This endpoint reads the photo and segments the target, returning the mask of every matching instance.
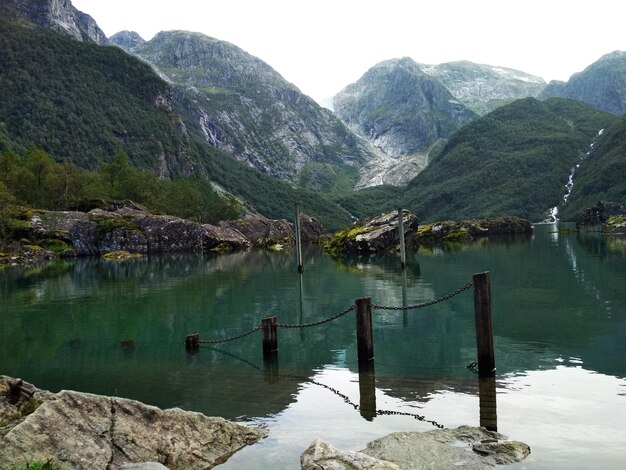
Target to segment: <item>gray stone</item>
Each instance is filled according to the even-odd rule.
[[[397,249],[399,242],[399,222],[398,211],[394,211],[361,221],[336,233],[326,247],[326,251],[333,256],[360,255],[368,255]],[[415,233],[418,227],[418,221],[416,215],[406,210],[403,213],[403,224],[405,240],[407,247],[413,245]]]
[[[124,464],[151,462],[165,463],[169,469],[207,469],[224,462],[236,451],[263,438],[267,431],[230,422],[223,419],[177,409],[164,410],[132,400],[67,391],[53,395],[48,392],[36,392],[32,399],[9,400],[6,390],[9,378],[0,377],[0,391],[5,391],[0,397],[0,421],[7,423],[0,434],[0,470],[5,470],[35,460],[45,461],[51,458],[61,463],[63,467],[79,470],[117,468]]]
[[[327,442],[317,439],[309,447],[301,456],[301,468],[304,470],[399,470],[399,467],[395,464],[372,457],[359,452],[342,452]]]
[[[394,433],[369,443],[362,452],[373,457],[395,463],[402,469],[464,469],[468,470],[491,469],[497,464],[518,462],[522,460],[531,452],[527,445],[528,453],[521,451],[524,444],[520,443],[501,442],[506,436],[481,428],[462,426],[456,429],[441,429],[422,433],[410,432]],[[473,452],[473,447],[485,442],[496,443],[500,445],[488,445],[489,452]]]

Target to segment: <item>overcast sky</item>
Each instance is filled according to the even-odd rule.
[[[180,29],[198,32],[232,43],[265,61],[288,80],[319,102],[324,102],[347,85],[355,81],[372,66],[383,60],[407,56],[421,63],[433,64],[462,60],[517,69],[550,80],[566,80],[605,54],[617,50],[626,51],[625,2],[621,0],[528,0],[522,1],[498,0],[244,0],[72,0],[75,7],[93,17],[108,37],[121,30],[133,30],[149,41],[158,31]]]

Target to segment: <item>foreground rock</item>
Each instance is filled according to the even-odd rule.
[[[224,462],[236,451],[259,440],[267,434],[264,430],[232,423],[223,419],[177,409],[164,410],[132,400],[68,391],[62,391],[56,394],[37,390],[32,397],[11,394],[9,385],[11,378],[0,376],[0,470],[24,466],[28,462],[54,460],[64,468],[80,469],[111,469],[134,463],[151,462],[163,464],[170,469],[208,469]]]
[[[594,206],[586,209],[578,220],[576,226],[578,229],[582,229],[588,231],[596,231],[611,234],[622,234],[626,233],[626,204],[611,202],[599,202]]]
[[[476,220],[435,222],[435,223],[420,226],[417,232],[416,239],[419,244],[427,245],[442,242],[468,242],[475,238],[503,234],[532,234],[533,230],[533,224],[528,220],[515,217],[499,217],[495,218]]]
[[[325,247],[326,252],[333,256],[366,255],[395,250],[399,247],[399,221],[398,212],[394,211],[361,221],[336,233]],[[418,218],[410,212],[405,210],[403,214],[404,234],[407,246],[413,245],[415,235],[418,225]]]
[[[522,461],[530,454],[529,445],[516,441],[509,441],[501,434],[481,428],[462,426],[456,429],[442,429],[425,432],[406,432],[394,433],[369,443],[365,449],[359,452],[341,452],[329,444],[319,440],[313,442],[301,457],[302,469],[307,470],[331,469],[335,470],[364,469],[390,470],[395,469],[460,469],[473,470],[493,468],[497,465],[509,464]]]

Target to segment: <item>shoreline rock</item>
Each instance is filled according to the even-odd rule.
[[[78,470],[119,468],[124,465],[150,462],[162,464],[171,470],[208,469],[225,462],[230,456],[245,446],[253,444],[267,435],[265,430],[230,422],[220,417],[208,417],[200,413],[186,411],[176,408],[163,410],[134,400],[70,391],[55,393],[34,389],[29,383],[24,386],[34,394],[16,392],[9,377],[0,375],[0,470],[6,470],[24,465],[28,462],[54,460],[64,467]]]
[[[525,443],[509,440],[501,434],[477,427],[461,426],[456,429],[441,429],[424,432],[402,432],[394,433],[368,443],[365,449],[358,452],[342,452],[330,444],[321,440],[315,440],[301,456],[301,466],[302,470],[333,469],[370,469],[384,470],[435,469],[459,469],[474,470],[495,468],[496,465],[505,465],[523,461],[531,452],[530,447]]]
[[[397,249],[399,245],[399,219],[397,210],[363,220],[334,234],[331,239],[325,246],[325,251],[330,255],[336,257],[358,255],[369,255]],[[404,209],[403,214],[403,226],[406,244],[410,247],[414,244],[414,236],[418,227],[418,218],[412,213]]]
[[[17,265],[60,257],[87,256],[101,256],[114,252],[123,251],[133,254],[172,253],[199,253],[206,252],[225,253],[253,248],[287,249],[295,244],[295,231],[293,225],[285,219],[273,220],[257,215],[238,220],[221,222],[217,225],[202,224],[172,216],[151,214],[142,206],[129,202],[109,204],[86,212],[49,211],[26,209],[16,209],[22,227],[16,235],[20,240],[9,243],[9,253],[0,253],[0,264]],[[301,213],[302,242],[315,243],[323,239],[325,231],[319,222],[314,218]]]
[[[626,234],[626,204],[611,202],[598,202],[595,206],[585,209],[576,223],[576,229],[583,230],[589,232],[601,232],[608,235],[619,235]]]
[[[515,217],[498,217],[486,219],[458,221],[449,221],[437,222],[420,226],[417,232],[416,239],[418,244],[423,245],[429,245],[444,242],[456,242],[463,243],[471,241],[478,237],[487,237],[495,235],[512,234],[532,234],[533,230],[533,224],[528,220]]]

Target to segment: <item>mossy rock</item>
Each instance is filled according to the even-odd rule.
[[[109,261],[125,261],[141,257],[142,255],[138,253],[130,253],[126,251],[122,250],[118,250],[102,255],[102,259]]]
[[[331,256],[336,257],[343,255],[345,247],[346,241],[351,240],[355,240],[358,235],[367,233],[375,230],[375,227],[365,227],[361,225],[355,225],[353,226],[347,227],[337,232],[331,237],[330,241],[325,244],[324,247],[325,252]]]
[[[90,220],[96,223],[99,232],[103,234],[112,232],[118,230],[140,231],[140,228],[136,224],[132,217],[128,216],[110,216],[90,215]]]

